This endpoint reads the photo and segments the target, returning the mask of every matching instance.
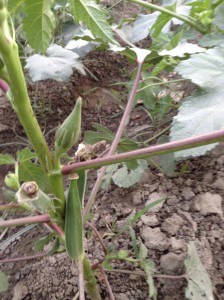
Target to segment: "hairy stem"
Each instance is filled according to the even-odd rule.
[[[167,14],[182,21],[187,24],[194,28],[201,33],[204,34],[206,33],[206,29],[204,29],[200,24],[199,25],[197,20],[192,20],[192,18],[190,19],[186,16],[182,15],[172,11],[165,8],[145,1],[139,0],[127,0],[129,1],[138,4],[147,8]]]
[[[83,259],[83,264],[84,278],[86,283],[86,287],[88,291],[89,295],[91,299],[92,300],[101,300],[101,298],[97,285],[93,270],[92,271],[91,266],[87,257],[85,255]]]
[[[123,116],[116,134],[113,142],[110,148],[108,153],[108,157],[109,157],[114,154],[120,141],[120,139],[123,133],[124,129],[127,124],[129,120],[129,117],[133,104],[140,80],[141,75],[142,67],[144,61],[140,61],[139,63],[138,61],[138,66],[137,73],[134,84],[127,103]],[[85,223],[86,220],[89,212],[94,202],[97,193],[99,189],[106,171],[106,167],[104,166],[100,171],[94,186],[89,197],[86,205],[83,212],[83,217]]]
[[[99,269],[103,277],[103,279],[106,285],[108,292],[110,296],[110,300],[115,300],[115,297],[114,297],[112,289],[110,284],[107,278],[107,276],[104,270],[100,265],[99,268]]]
[[[54,169],[54,162],[51,154],[39,125],[33,111],[29,97],[22,67],[20,62],[17,44],[11,36],[7,21],[8,15],[7,9],[3,7],[0,11],[0,53],[6,68],[10,81],[11,99],[11,103],[36,153],[40,163],[45,173]],[[50,182],[51,192],[58,198],[64,202],[64,196],[61,175],[51,177],[49,181]],[[63,212],[64,206],[57,208],[59,214]]]
[[[61,174],[66,175],[71,173],[75,171],[91,169],[97,168],[102,166],[114,164],[133,160],[134,159],[138,159],[147,158],[153,156],[161,155],[174,152],[192,148],[219,142],[224,141],[224,130],[218,130],[208,134],[203,134],[203,135],[172,142],[166,143],[159,145],[151,146],[146,148],[114,155],[89,161],[82,162],[69,165],[64,165],[61,170]]]

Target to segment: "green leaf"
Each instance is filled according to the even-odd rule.
[[[148,250],[146,246],[142,243],[142,240],[140,244],[139,255],[139,259],[142,260],[146,259],[146,258],[148,255]]]
[[[171,38],[171,39],[169,43],[166,47],[167,50],[169,50],[173,49],[178,46],[179,43],[184,33],[184,31],[182,30],[178,32]]]
[[[128,258],[128,252],[125,250],[119,250],[118,255],[117,253],[117,257],[120,259],[123,259]]]
[[[157,293],[156,288],[155,288],[153,279],[152,274],[156,271],[154,262],[148,259],[146,259],[148,255],[148,250],[141,240],[140,245],[139,254],[140,264],[141,266],[144,270],[146,274],[147,278],[147,282],[149,289],[149,296],[153,298],[153,300],[156,300],[157,298]]]
[[[110,26],[108,25],[106,15],[106,11],[99,5],[93,0],[70,0],[68,1],[70,9],[70,10],[75,19],[76,22],[83,22],[91,31],[96,37],[100,37],[103,41],[117,44],[113,37],[112,31]]]
[[[219,32],[215,33],[212,33],[205,35],[200,39],[199,44],[199,45],[203,47],[207,47],[220,46],[218,45],[224,46],[224,32]]]
[[[25,1],[26,0],[8,0],[8,10],[11,16],[12,16],[16,13],[21,10]]]
[[[156,300],[157,298],[157,291],[155,287],[154,282],[152,275],[155,271],[155,267],[153,261],[149,260],[146,260],[141,264],[147,276],[147,282],[149,289],[149,296],[152,297],[153,300]]]
[[[132,241],[134,252],[136,258],[138,258],[138,254],[137,243],[136,235],[134,229],[130,226],[129,225],[129,230],[131,239]]]
[[[188,278],[188,285],[186,289],[185,294],[186,298],[190,300],[214,300],[214,298],[212,290],[212,285],[206,270],[202,264],[198,255],[194,242],[189,242],[188,247],[188,252],[186,260],[185,258],[185,263],[186,271]]]
[[[41,0],[35,1],[25,0],[24,12],[26,16],[24,20],[24,25],[23,27],[26,34],[27,39],[31,47],[40,52],[43,53],[45,52],[53,38],[53,31],[55,27],[56,22],[55,21],[55,17],[51,9],[53,2],[52,0]]]
[[[47,187],[48,180],[40,165],[33,164],[33,163],[29,161],[22,162],[24,163],[19,164],[19,178],[20,182],[25,181],[23,182],[30,181],[35,181],[38,185],[41,190],[46,191],[48,190],[48,185]]]
[[[153,38],[157,38],[164,27],[173,17],[167,14],[161,13],[158,17],[156,21],[153,25],[151,29],[152,35]],[[167,7],[166,7],[167,9],[169,8]]]
[[[14,173],[8,173],[5,178],[5,182],[6,186],[10,188],[10,189],[17,190],[19,189],[20,185],[18,178],[18,176]]]
[[[175,166],[174,153],[169,153],[167,154],[161,155],[157,157],[158,163],[161,168],[163,172],[169,176],[173,176],[175,172]],[[169,140],[168,136],[164,135],[163,134],[160,138],[159,136],[158,143],[160,144],[169,142]]]
[[[190,43],[186,42],[188,41],[182,40],[176,47],[170,50],[167,50],[165,49],[159,52],[159,55],[163,56],[167,55],[175,57],[183,57],[187,54],[191,54],[205,51],[205,49],[198,46],[197,44]]]
[[[170,135],[172,141],[177,141],[183,139],[201,135],[206,133],[210,133],[216,130],[224,128],[224,107],[223,96],[224,90],[223,88],[216,91],[205,92],[205,93],[193,96],[184,101],[180,107],[177,116],[175,116],[173,122]],[[176,152],[175,151],[174,155],[176,159],[185,158],[191,156],[199,156],[205,154],[209,150],[210,150],[218,144],[216,143]]]
[[[115,165],[111,165],[107,167],[105,175],[103,178],[102,184],[101,185],[102,189],[107,190],[110,188],[111,184],[111,180],[114,173],[118,170],[119,164],[113,164]]]
[[[124,164],[122,164],[121,168],[118,169],[112,176],[113,181],[116,185],[120,187],[127,188],[133,185],[138,182],[141,178],[144,172],[148,167],[148,164],[146,160],[138,160],[138,164],[139,164],[137,168],[133,170],[128,170],[127,166]]]
[[[81,62],[78,61],[79,56],[75,53],[60,46],[53,43],[47,50],[45,55],[35,54],[31,56],[26,59],[26,64],[25,68],[29,70],[29,74],[33,81],[37,81],[41,80],[52,79],[59,81],[63,81],[65,82],[69,81],[70,77],[73,73],[73,68],[75,68],[83,75],[85,75],[85,71]]]
[[[5,273],[1,271],[0,272],[0,293],[5,291],[7,290],[9,285],[7,277]]]
[[[175,70],[181,74],[184,77],[191,80],[194,83],[205,89],[218,88],[222,87],[224,82],[224,47],[217,47],[216,48],[210,49],[203,53],[195,54],[191,56],[188,60],[183,61],[177,66]]]
[[[17,157],[17,161],[20,163],[22,163],[28,160],[30,160],[36,158],[36,154],[33,152],[28,148],[24,148],[24,149],[17,151],[16,155]]]
[[[97,131],[98,132],[90,131],[86,131],[84,135],[84,141],[88,144],[94,144],[100,141],[105,140],[109,143],[112,143],[114,139],[115,135],[112,131],[105,127],[100,124],[94,123],[92,125]],[[126,137],[122,137],[118,146],[118,152],[125,152],[134,150],[138,149],[138,144]]]
[[[217,27],[223,30],[224,30],[224,21],[223,23],[224,15],[224,4],[222,4],[218,6],[215,10],[215,14],[213,22]]]
[[[131,224],[133,224],[137,222],[140,218],[152,208],[158,204],[163,201],[165,201],[165,198],[161,198],[161,199],[156,200],[151,203],[150,203],[147,205],[137,213],[131,218],[130,219]]]
[[[35,252],[39,252],[43,250],[45,245],[46,245],[54,238],[55,234],[55,232],[53,232],[51,233],[46,236],[42,238],[41,238],[35,242],[34,250]]]
[[[14,159],[11,155],[7,154],[0,154],[0,165],[2,165],[7,164],[5,165],[15,164],[15,160]]]
[[[138,144],[132,140],[126,137],[123,138],[122,137],[118,146],[119,153],[120,152],[126,152],[135,150],[139,148]]]
[[[93,127],[98,131],[96,132],[90,131],[86,131],[84,135],[84,141],[88,144],[94,144],[100,141],[105,140],[109,143],[110,143],[113,141],[114,137],[114,135],[112,131],[105,127],[99,124],[95,123],[93,123],[92,126]]]

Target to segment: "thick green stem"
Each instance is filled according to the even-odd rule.
[[[83,259],[83,264],[84,278],[86,283],[86,287],[89,295],[92,300],[101,300],[101,298],[97,285],[93,270],[92,269],[88,259],[85,255]]]
[[[9,31],[7,21],[7,17],[8,13],[6,9],[3,8],[0,12],[0,52],[8,73],[10,80],[10,87],[12,94],[12,103],[13,107],[19,118],[34,149],[38,156],[40,162],[46,173],[48,169],[52,165],[50,152],[47,145],[38,123],[34,115],[30,102],[28,95],[27,88],[22,68],[19,57],[18,51],[18,47],[16,43],[9,34]]]
[[[38,157],[40,163],[43,169],[47,173],[54,169],[54,162],[42,132],[33,111],[28,94],[27,88],[22,68],[19,57],[18,46],[12,37],[11,37],[7,22],[8,12],[6,8],[2,8],[0,11],[0,53],[6,68],[10,81],[10,87],[12,95],[11,99],[12,105],[19,118],[20,121]],[[49,180],[51,189],[51,191],[55,196],[63,201],[61,207],[57,208],[59,214],[63,213],[64,209],[64,196],[61,176],[51,176]]]
[[[147,8],[167,14],[182,21],[187,24],[194,28],[198,31],[203,34],[205,34],[207,30],[200,25],[197,20],[192,20],[192,18],[190,19],[186,16],[178,14],[178,13],[172,11],[165,8],[145,1],[139,0],[127,0],[129,1],[138,4]]]

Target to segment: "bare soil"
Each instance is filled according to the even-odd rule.
[[[91,222],[98,230],[108,249],[127,250],[132,256],[133,252],[132,242],[128,231],[119,236],[115,235],[127,216],[134,211],[138,211],[151,201],[161,198],[166,197],[164,204],[155,208],[143,216],[133,227],[137,236],[141,237],[148,250],[148,257],[153,260],[159,273],[169,275],[179,275],[184,274],[184,267],[183,263],[186,253],[186,246],[189,241],[195,241],[201,259],[210,276],[213,285],[215,298],[220,300],[224,299],[224,221],[223,216],[224,198],[224,156],[223,143],[207,155],[179,163],[176,168],[176,172],[173,177],[169,177],[150,167],[145,173],[141,181],[130,189],[123,189],[113,186],[107,191],[100,190],[92,214]],[[123,56],[104,52],[90,54],[88,58],[88,69],[94,74],[95,80],[89,74],[86,78],[75,73],[69,83],[65,84],[48,81],[35,84],[28,81],[29,93],[39,120],[48,140],[49,144],[53,146],[54,129],[69,113],[73,107],[77,97],[82,96],[84,100],[83,121],[83,131],[91,128],[91,122],[97,122],[105,125],[115,132],[119,121],[122,109],[120,104],[125,103],[128,92],[124,86],[116,87],[116,95],[109,84],[130,80],[130,72],[133,68]],[[2,300],[69,299],[73,299],[77,292],[77,266],[67,258],[66,253],[59,253],[52,257],[46,256],[38,259],[13,263],[2,264],[0,269],[6,272],[10,282],[10,289],[1,295]],[[135,275],[139,270],[138,266],[131,263],[114,261],[112,270],[107,273],[116,300],[149,300],[148,289],[145,276]],[[1,153],[13,153],[23,145],[15,143],[26,143],[25,136],[16,116],[5,98],[0,97],[0,144],[8,143],[1,147]],[[13,241],[5,250],[0,252],[1,259],[31,255],[34,255],[34,243],[37,238],[45,236],[47,231],[44,226],[35,226],[34,228]],[[158,300],[185,299],[184,292],[187,282],[183,279],[168,279],[154,278],[158,292]],[[86,248],[89,256],[94,263],[103,257],[103,252],[99,241],[91,230],[87,228],[89,234],[86,240]],[[146,114],[139,107],[133,110],[129,127],[133,131],[150,121]],[[101,274],[97,274],[102,299],[109,299],[106,287]],[[10,228],[1,242],[22,228]],[[91,190],[96,174],[92,171],[87,189]],[[1,167],[1,182],[9,168]],[[0,200],[4,203],[3,196]]]

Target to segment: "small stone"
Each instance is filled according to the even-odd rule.
[[[185,200],[189,200],[193,198],[195,195],[191,188],[189,187],[184,187],[182,191],[182,195]]]
[[[124,293],[120,293],[116,295],[116,299],[119,300],[129,300],[128,296]]]
[[[72,266],[71,267],[70,271],[71,269],[71,273],[73,276],[78,275],[78,269],[76,267]],[[74,278],[75,278],[75,277],[74,276]]]
[[[173,196],[169,196],[166,202],[167,205],[172,206],[178,203],[179,201],[179,200],[176,195],[171,195]]]
[[[158,226],[159,224],[159,222],[156,216],[157,215],[153,215],[149,214],[150,215],[143,215],[141,218],[141,219],[145,226],[146,225],[152,227]]]
[[[168,218],[163,222],[161,227],[163,231],[164,231],[170,234],[171,235],[175,235],[177,234],[180,227],[184,224],[184,220],[178,215],[174,213],[170,218]]]
[[[170,248],[171,252],[178,253],[176,252],[180,253],[178,252],[184,252],[186,249],[186,242],[182,239],[176,239],[175,237],[171,237],[170,240]]]
[[[149,195],[149,199],[146,202],[145,206],[149,205],[149,204],[154,202],[155,201],[160,199],[164,199],[165,200],[166,195],[162,193],[159,193],[155,192]],[[164,201],[162,201],[150,209],[150,213],[155,213],[160,211],[164,204]]]
[[[197,223],[195,221],[194,222],[190,213],[185,211],[181,211],[177,213],[180,213],[178,214],[184,217],[190,224],[191,225],[193,230],[195,231],[193,232],[197,232]]]
[[[206,172],[206,174],[204,174],[203,178],[203,182],[207,184],[210,184],[213,180],[214,176],[212,172]]]
[[[28,293],[28,289],[26,285],[22,282],[18,282],[14,288],[13,292],[13,296],[12,300],[21,300],[25,298],[25,297]]]
[[[133,193],[132,194],[132,202],[134,205],[138,205],[142,203],[142,196],[141,192],[137,191]]]
[[[149,249],[153,249],[163,251],[169,248],[170,241],[169,240],[164,233],[161,232],[160,228],[157,228],[143,227],[141,231],[140,232],[141,237],[144,239],[145,243],[145,244]]]
[[[218,178],[211,186],[211,187],[216,188],[222,190],[224,190],[224,178]]]
[[[217,160],[217,164],[221,166],[223,166],[224,164],[224,155],[221,155]]]
[[[199,211],[202,215],[206,215],[209,214],[214,213],[218,214],[223,220],[222,200],[222,197],[218,194],[213,194],[209,192],[204,193],[200,194],[194,198],[194,204],[193,208],[195,211]]]
[[[165,274],[177,274],[182,273],[184,268],[184,264],[185,254],[176,254],[171,252],[167,254],[161,256],[160,263],[161,267],[163,270]]]
[[[58,286],[60,282],[58,279],[54,277],[52,281],[53,286]]]
[[[50,264],[53,265],[57,262],[56,261],[55,257],[51,256],[50,255],[49,259],[48,259]]]
[[[73,285],[77,285],[78,281],[78,278],[77,277],[73,277],[69,280],[69,284],[70,283]]]

